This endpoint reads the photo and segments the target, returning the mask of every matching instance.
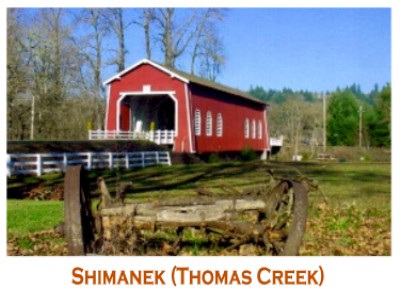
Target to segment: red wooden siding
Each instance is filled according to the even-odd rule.
[[[238,96],[218,91],[198,85],[190,84],[193,121],[196,108],[201,111],[201,134],[194,137],[194,147],[198,153],[203,153],[227,151],[240,151],[247,147],[257,151],[263,151],[269,149],[267,127],[265,113],[266,115],[266,105],[250,101],[242,98]],[[223,125],[221,138],[217,136],[217,114],[221,112]],[[212,132],[211,136],[207,136],[207,114],[209,111],[212,116]],[[249,137],[245,139],[245,120],[249,119]],[[258,133],[258,125],[261,121],[262,129],[262,136],[259,140]],[[253,120],[256,124],[255,137],[253,137],[253,128],[252,130]]]
[[[176,106],[178,119],[175,130],[178,130],[178,134],[175,140],[174,150],[178,152],[191,152],[189,136],[189,130],[187,106],[185,87],[185,83],[156,68],[149,64],[142,64],[123,75],[121,79],[116,79],[110,83],[110,95],[108,101],[108,114],[106,128],[108,130],[117,130],[117,101],[121,98],[121,93],[128,92],[143,92],[143,86],[150,85],[152,92],[174,92],[174,96],[178,102]],[[130,115],[129,108],[125,105],[121,105],[121,109],[120,130],[130,130]]]
[[[131,130],[131,108],[123,102],[130,101],[136,101],[145,103],[146,96],[155,97],[156,91],[171,98],[175,106],[174,113],[175,130],[177,134],[175,138],[173,150],[177,152],[190,152],[205,153],[239,151],[249,147],[256,151],[263,151],[270,150],[266,112],[267,105],[254,99],[249,99],[242,93],[238,93],[228,88],[213,84],[187,74],[187,78],[180,72],[176,73],[152,62],[145,60],[141,62],[108,81],[109,87],[109,93],[106,122],[106,130]],[[245,122],[248,122],[248,134],[245,136]],[[196,111],[200,112],[200,119],[195,119]],[[151,106],[149,110],[157,114],[157,110]],[[130,98],[123,98],[124,93],[128,94]],[[159,98],[152,98],[156,104]],[[171,121],[167,114],[167,122]],[[121,105],[117,108],[118,100]],[[171,115],[173,109],[169,108]],[[173,123],[168,123],[168,128]],[[119,110],[121,116],[117,116]],[[222,117],[218,120],[219,114]],[[161,109],[159,111],[166,112]]]

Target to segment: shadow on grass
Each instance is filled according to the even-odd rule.
[[[234,176],[238,177],[254,170],[255,165],[251,164],[241,165],[224,164],[212,165],[200,164],[198,165],[185,165],[170,167],[157,166],[144,169],[131,169],[97,170],[89,172],[90,190],[92,197],[98,197],[98,191],[96,181],[98,177],[102,176],[105,180],[109,188],[110,192],[114,192],[117,183],[123,181],[131,181],[135,187],[127,193],[139,193],[157,190],[169,190],[190,188],[190,185],[195,183],[202,179],[211,180],[228,176]],[[64,174],[47,174],[39,177],[33,176],[14,176],[7,179],[7,199],[24,199],[34,189],[54,189],[58,186],[64,184]]]
[[[40,188],[46,190],[51,190],[64,183],[64,174],[56,174],[47,174],[43,176],[14,176],[10,178],[7,178],[7,199],[22,199],[27,198],[27,195],[34,189]]]
[[[339,184],[347,181],[364,183],[380,181],[391,181],[391,175],[387,170],[376,172],[364,166],[337,164],[303,163],[289,163],[269,162],[265,163],[257,161],[258,162],[242,163],[234,162],[214,164],[175,165],[170,167],[156,166],[143,169],[132,169],[96,170],[89,172],[90,184],[90,190],[92,197],[98,197],[96,179],[101,175],[105,180],[112,194],[115,190],[115,186],[122,181],[129,181],[133,183],[133,188],[127,194],[143,193],[155,191],[184,190],[196,188],[200,185],[204,187],[214,187],[220,180],[224,180],[227,185],[233,185],[241,181],[248,185],[252,182],[259,183],[267,176],[266,171],[271,168],[276,176],[290,178],[304,176],[317,180],[321,183],[326,182],[335,182]],[[58,186],[63,184],[64,174],[48,174],[40,177],[24,176],[8,178],[7,183],[7,199],[23,199],[30,190],[39,186],[49,189],[54,189]]]
[[[194,188],[196,183],[203,182],[205,187],[212,182],[224,178],[239,178],[248,175],[258,168],[258,164],[234,164],[228,163],[226,164],[213,164],[209,165],[205,164],[197,165],[170,167],[155,167],[142,170],[119,170],[105,174],[90,174],[93,179],[100,175],[105,179],[111,192],[115,191],[115,183],[119,181],[131,181],[133,184],[133,189],[128,192],[128,194],[142,193],[163,190],[163,191],[176,190],[181,190]],[[98,196],[98,191],[91,189],[94,197]]]

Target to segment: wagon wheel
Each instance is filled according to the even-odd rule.
[[[68,167],[64,181],[64,212],[65,232],[68,248],[68,255],[84,255],[92,250],[91,246],[94,239],[94,220],[91,209],[91,203],[89,195],[89,185],[86,172],[81,165]]]
[[[267,230],[263,238],[268,250],[277,255],[293,256],[298,254],[305,230],[307,215],[307,193],[306,188],[303,183],[297,181],[283,180],[275,186],[268,197],[266,216],[267,218]]]

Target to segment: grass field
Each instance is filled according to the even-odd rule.
[[[239,191],[253,187],[266,184],[269,178],[266,174],[266,169],[273,169],[276,176],[298,176],[302,174],[319,182],[319,191],[309,192],[309,203],[307,227],[300,255],[391,255],[391,167],[389,163],[358,163],[354,164],[342,163],[265,163],[259,162],[243,163],[234,162],[230,163],[181,165],[169,167],[156,167],[138,170],[119,170],[90,173],[90,177],[94,179],[102,175],[113,193],[115,182],[124,181],[132,181],[134,186],[127,198],[127,202],[146,201],[165,199],[195,197],[197,188],[206,188],[216,195],[227,193],[220,187],[233,187]],[[45,201],[15,200],[9,199],[7,207],[8,237],[9,255],[65,255],[65,244],[59,236],[40,238],[37,232],[53,228],[63,219],[63,203],[58,201]],[[54,174],[35,178],[30,177],[9,179],[8,184],[9,196],[29,185],[41,184],[41,189],[54,189],[62,184],[63,176]],[[94,184],[91,189],[94,200],[98,195]],[[47,246],[39,245],[44,238]]]

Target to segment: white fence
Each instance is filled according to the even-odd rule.
[[[174,130],[163,130],[147,131],[137,132],[133,131],[99,130],[89,130],[89,134],[88,136],[89,140],[148,140],[153,142],[157,144],[161,144],[172,145],[174,142],[174,137],[175,133]]]
[[[170,153],[166,151],[149,151],[147,152],[94,152],[72,153],[53,153],[31,154],[7,154],[7,176],[26,174],[41,176],[42,174],[54,172],[65,172],[68,165],[83,164],[88,170],[95,169],[132,168],[145,167],[153,165],[171,165]]]

